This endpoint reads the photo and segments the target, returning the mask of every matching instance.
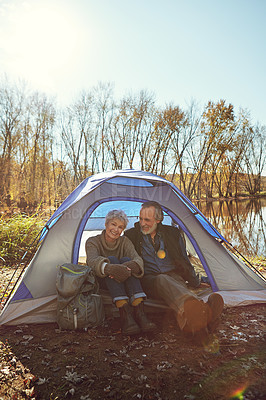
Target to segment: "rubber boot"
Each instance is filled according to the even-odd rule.
[[[140,332],[140,328],[137,324],[133,317],[132,312],[130,305],[127,302],[125,305],[119,308],[121,324],[122,334],[127,335],[132,335],[139,334]]]
[[[145,333],[153,331],[156,329],[156,325],[153,322],[149,321],[149,320],[144,312],[144,305],[142,301],[138,306],[133,307],[133,309],[134,317],[141,329],[141,331]]]

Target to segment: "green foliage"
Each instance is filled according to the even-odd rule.
[[[0,256],[5,266],[13,265],[20,261],[25,252],[29,250],[27,255],[29,258],[34,250],[35,244],[33,245],[34,240],[42,228],[44,224],[42,217],[36,215],[30,216],[25,215],[20,213],[16,214],[9,218],[5,218],[3,215],[0,219]]]

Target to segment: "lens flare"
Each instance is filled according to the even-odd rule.
[[[210,335],[203,343],[204,350],[209,353],[215,354],[219,353],[220,347],[219,340],[216,335],[212,334],[214,335]]]
[[[235,390],[231,393],[230,399],[236,399],[243,400],[244,398],[244,393],[247,388],[247,385],[246,384],[244,385],[239,388]]]

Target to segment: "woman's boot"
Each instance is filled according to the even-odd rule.
[[[139,334],[140,332],[140,328],[137,324],[133,317],[132,313],[132,309],[128,303],[127,303],[123,305],[123,306],[119,308],[121,324],[122,332],[122,334],[127,335],[132,335]]]
[[[142,301],[138,306],[133,306],[133,311],[134,317],[136,321],[140,327],[142,332],[150,332],[155,330],[156,329],[156,325],[153,322],[149,321],[149,320],[144,312],[144,305]]]

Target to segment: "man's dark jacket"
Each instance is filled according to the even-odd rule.
[[[181,277],[192,287],[198,287],[200,283],[199,278],[190,262],[186,253],[185,243],[180,230],[176,227],[165,225],[159,223],[157,229],[157,233],[159,233],[163,240],[165,249],[168,251],[168,254],[176,268],[176,270]],[[142,255],[142,244],[143,236],[141,232],[139,221],[133,226],[135,227],[128,230],[124,233],[131,241],[134,245],[136,250],[141,257]]]

